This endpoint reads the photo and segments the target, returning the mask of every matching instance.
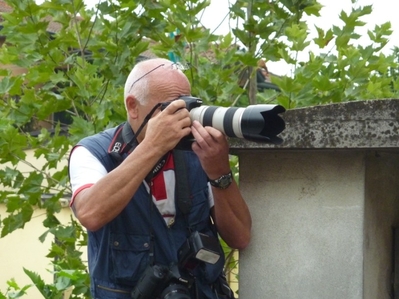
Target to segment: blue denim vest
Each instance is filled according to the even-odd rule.
[[[167,226],[162,216],[152,201],[143,183],[141,185],[129,203],[117,217],[98,231],[88,231],[88,258],[92,297],[98,299],[129,299],[131,291],[149,264],[150,245],[153,244],[154,264],[167,265],[178,261],[178,250],[190,234],[187,225],[193,230],[217,237],[216,230],[210,220],[210,210],[208,196],[207,176],[204,172],[196,155],[190,151],[186,151],[185,156],[192,205],[187,220],[176,207],[176,215],[174,224],[170,227]],[[78,144],[88,149],[105,167],[109,172],[117,166],[114,161],[108,153],[108,149],[117,128],[113,128],[83,139]],[[196,282],[199,293],[198,298],[217,298],[211,286],[218,278],[222,272],[225,259],[221,248],[222,256],[216,264],[200,263],[196,270]],[[151,244],[151,231],[155,241]]]

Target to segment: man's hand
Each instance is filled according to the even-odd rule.
[[[223,133],[216,129],[211,127],[203,127],[198,121],[194,121],[191,130],[195,141],[192,146],[192,150],[196,153],[199,158],[203,168],[210,179],[215,179],[225,174],[229,173],[230,169],[228,154],[229,154],[229,147],[226,136]]]
[[[251,237],[251,217],[247,206],[234,179],[227,189],[221,189],[216,187],[212,187],[214,199],[214,205],[211,210],[211,214],[214,221],[221,236],[231,248],[243,249],[248,245]],[[221,132],[214,128],[210,127],[203,127],[198,121],[194,121],[192,125],[192,133],[196,141],[193,143],[192,148],[199,158],[201,164],[209,179],[213,180],[230,172],[229,157],[229,147],[226,136]]]
[[[177,100],[172,102],[162,111],[157,112],[148,122],[144,141],[149,142],[152,146],[160,148],[163,153],[173,149],[182,138],[190,133],[191,119],[185,103],[183,100]]]

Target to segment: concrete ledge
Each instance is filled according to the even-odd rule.
[[[279,136],[284,139],[284,143],[278,146],[269,144],[252,142],[242,139],[230,139],[230,147],[233,152],[248,149],[275,149],[279,148],[286,149],[314,149],[367,148],[382,148],[386,149],[399,147],[399,99],[386,99],[378,100],[358,101],[325,105],[296,109],[289,110],[282,114],[286,124],[286,128]]]
[[[273,299],[335,299],[339,298],[362,299],[392,299],[392,273],[398,273],[396,262],[399,254],[394,238],[393,228],[399,229],[399,99],[387,99],[341,103],[289,110],[282,114],[287,128],[281,135],[285,142],[278,146],[239,139],[230,139],[231,152],[239,157],[240,188],[252,215],[252,235],[251,244],[240,252],[240,299],[258,298]]]

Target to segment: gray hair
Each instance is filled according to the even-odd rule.
[[[141,104],[146,104],[148,98],[149,90],[149,82],[148,78],[144,77],[140,80],[140,84],[133,84],[136,80],[143,76],[146,72],[146,66],[141,63],[136,64],[130,73],[125,83],[124,92],[124,97],[125,107],[127,111],[126,99],[129,95],[133,95]]]
[[[124,98],[126,110],[127,110],[126,99],[129,95],[133,95],[143,106],[147,103],[150,92],[150,83],[152,79],[152,75],[151,72],[164,65],[171,64],[172,62],[166,59],[160,58],[155,58],[153,59],[143,60],[135,65],[128,77],[125,84],[124,93]],[[140,84],[134,84],[139,80],[140,80]]]

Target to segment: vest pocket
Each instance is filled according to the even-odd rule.
[[[134,286],[148,265],[149,261],[150,237],[148,236],[121,234],[112,234],[111,239],[111,249],[112,263],[113,267],[111,276],[115,283],[132,287]]]
[[[104,298],[121,299],[130,299],[131,297],[131,291],[119,289],[115,289],[111,288],[101,285],[96,285],[95,297],[93,298],[98,299]]]

